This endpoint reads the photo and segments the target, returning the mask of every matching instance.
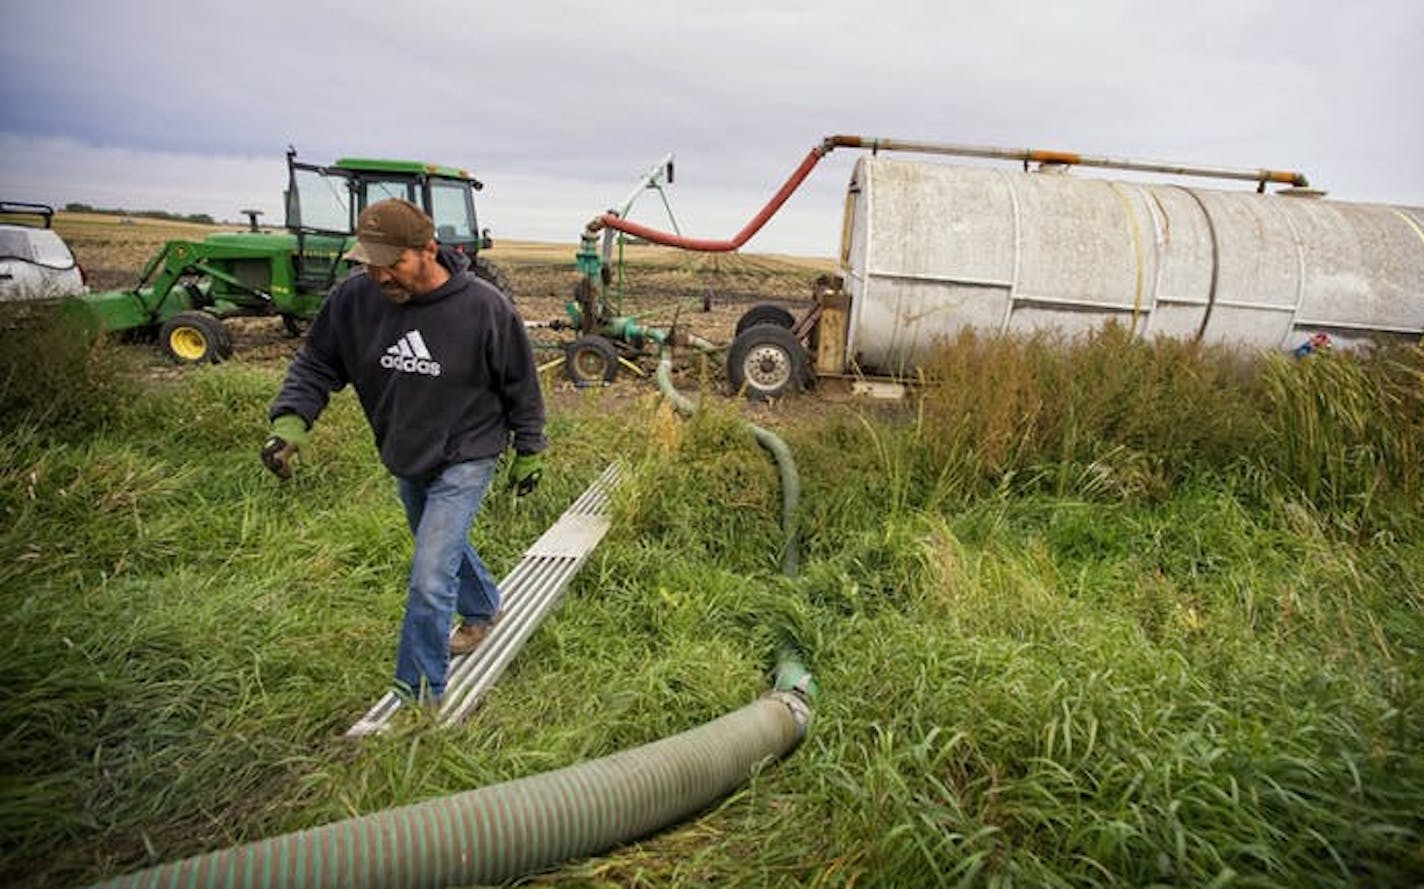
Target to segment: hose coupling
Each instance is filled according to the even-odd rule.
[[[812,712],[810,702],[804,694],[793,691],[774,690],[766,693],[766,697],[776,701],[786,707],[799,729],[804,733],[811,720]]]

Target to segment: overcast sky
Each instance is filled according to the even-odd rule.
[[[288,144],[313,164],[351,155],[425,160],[468,168],[485,182],[480,219],[499,238],[575,242],[585,221],[626,197],[644,171],[669,152],[678,158],[669,200],[685,235],[725,239],[742,227],[821,137],[835,133],[1068,151],[1222,166],[1299,170],[1336,199],[1424,206],[1424,8],[1422,0],[1264,0],[987,2],[741,0],[696,3],[411,0],[379,4],[348,0],[35,0],[10,0],[0,57],[0,199],[164,209],[237,220],[240,207],[260,207],[277,224]],[[856,152],[838,149],[745,250],[829,256],[837,249],[841,198]],[[631,216],[667,228],[661,203],[649,193]]]

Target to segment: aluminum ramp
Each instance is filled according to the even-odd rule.
[[[440,725],[455,725],[474,710],[548,612],[552,609],[578,570],[605,534],[611,522],[607,512],[612,492],[621,475],[622,467],[614,462],[589,487],[523,555],[521,560],[499,585],[502,595],[502,615],[480,646],[468,654],[451,658],[445,692],[436,718]],[[345,733],[347,737],[359,737],[383,731],[403,703],[393,690],[387,693]]]

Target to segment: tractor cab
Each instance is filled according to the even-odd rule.
[[[296,161],[295,150],[288,150],[289,183],[286,195],[286,227],[297,239],[294,270],[302,290],[327,290],[346,269],[340,255],[349,248],[359,213],[369,204],[390,198],[400,198],[418,205],[434,220],[437,241],[475,259],[479,251],[493,245],[487,232],[478,230],[473,194],[484,185],[462,169],[412,161],[344,158],[324,167]]]

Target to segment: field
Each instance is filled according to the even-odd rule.
[[[624,277],[619,280],[618,311],[639,317],[642,323],[659,327],[677,323],[718,345],[730,342],[739,315],[757,301],[774,301],[798,312],[808,306],[815,277],[834,271],[831,260],[776,256],[700,255],[642,245],[624,247]],[[93,290],[121,289],[132,286],[144,264],[167,239],[200,239],[211,231],[234,230],[135,217],[122,221],[112,215],[60,213],[55,227],[69,242],[90,275]],[[579,245],[497,241],[487,255],[510,277],[520,309],[529,321],[567,320],[566,307],[578,278],[573,259]],[[284,337],[277,319],[238,319],[233,325],[237,349],[250,361],[289,360],[298,342]],[[538,330],[534,339],[552,349],[571,337]]]
[[[389,735],[353,744],[340,735],[387,687],[410,548],[393,493],[349,392],[334,398],[293,480],[281,484],[258,466],[264,413],[295,343],[256,320],[238,341],[238,359],[218,367],[167,369],[147,344],[89,346],[57,330],[13,331],[0,341],[1,636],[7,693],[0,715],[0,884],[30,887],[80,885],[180,858],[580,763],[695,727],[756,699],[778,650],[797,649],[821,686],[806,740],[709,810],[630,844],[529,875],[524,886],[1417,886],[1424,871],[1424,349],[1404,348],[1295,361],[1128,340],[1115,330],[1077,343],[961,339],[928,369],[937,383],[894,405],[807,397],[756,408],[722,396],[709,369],[689,362],[677,382],[700,406],[692,418],[675,416],[648,379],[577,391],[550,373],[550,471],[533,497],[490,496],[474,538],[499,577],[612,458],[627,463],[610,533],[478,712],[453,732],[414,718]],[[652,249],[630,264],[630,303],[693,318],[715,342],[749,300],[800,301],[826,265],[782,258],[731,257],[715,268]],[[525,313],[559,311],[572,282],[570,247],[498,246]],[[784,572],[779,473],[744,425],[748,418],[780,435],[794,455],[803,487],[794,530],[800,570]],[[132,268],[138,232],[62,230],[94,273]]]

